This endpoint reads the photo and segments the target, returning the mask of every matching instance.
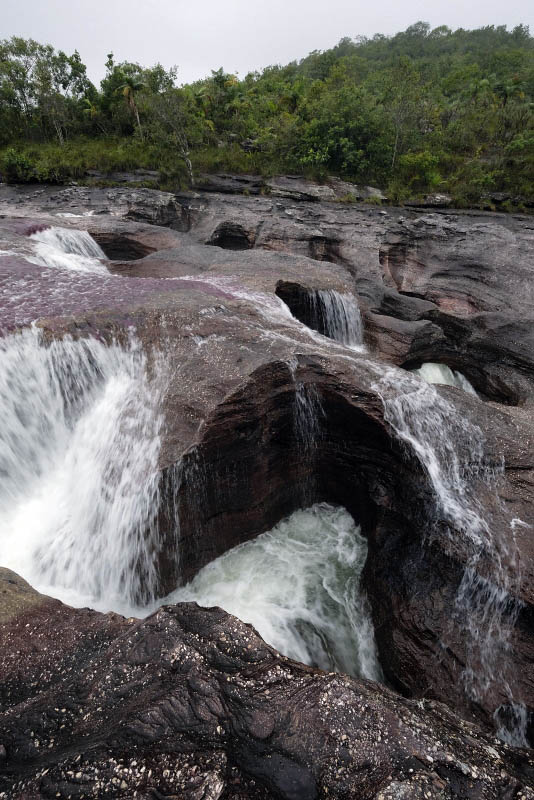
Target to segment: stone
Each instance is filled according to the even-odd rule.
[[[282,176],[266,180],[265,184],[270,194],[274,197],[281,197],[296,200],[333,200],[336,196],[334,191],[330,186],[317,184],[299,177],[287,176]]]
[[[212,192],[219,192],[233,194],[240,194],[244,193],[252,195],[260,194],[265,185],[263,179],[258,176],[222,174],[199,175],[195,181],[195,188],[197,191]]]
[[[450,208],[453,204],[453,200],[450,195],[442,193],[433,193],[426,196],[420,200],[418,199],[410,200],[405,202],[406,206],[411,207],[410,206],[423,208],[427,207],[434,208]]]
[[[217,608],[203,609],[191,603],[164,607],[144,621],[68,607],[50,599],[43,605],[18,615],[0,626],[0,668],[2,673],[0,717],[0,734],[7,754],[0,773],[0,797],[163,798],[253,800],[365,797],[498,798],[510,796],[533,798],[534,763],[527,752],[518,753],[490,738],[474,725],[462,723],[442,704],[405,700],[381,685],[326,673],[289,660],[264,643],[253,629]],[[264,736],[261,720],[268,720],[268,733]]]

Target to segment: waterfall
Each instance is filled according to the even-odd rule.
[[[467,642],[467,662],[462,674],[466,694],[475,701],[481,700],[493,686],[501,689],[509,697],[506,706],[496,711],[497,726],[501,737],[518,746],[526,746],[526,716],[522,703],[514,699],[509,657],[510,637],[521,606],[516,599],[521,580],[516,552],[510,552],[505,541],[492,531],[474,494],[474,478],[483,479],[490,491],[494,491],[495,471],[484,465],[484,439],[480,429],[458,414],[454,406],[442,397],[432,384],[416,380],[408,373],[387,366],[373,387],[382,398],[385,418],[397,436],[419,460],[428,477],[434,493],[437,517],[449,525],[449,536],[462,535],[468,557],[452,611],[452,623],[464,632]],[[483,559],[491,568],[491,575],[482,578],[477,569]]]
[[[133,607],[152,601],[157,591],[156,559],[158,546],[155,518],[158,506],[158,470],[161,418],[157,410],[160,388],[158,377],[147,378],[146,359],[138,342],[133,337],[125,348],[113,343],[109,347],[94,339],[63,338],[45,345],[37,328],[0,339],[0,406],[3,412],[0,433],[0,564],[18,572],[37,589],[73,605],[130,613]]]
[[[321,434],[321,420],[325,415],[318,392],[314,384],[308,384],[301,382],[295,382],[295,391],[294,421],[297,440],[305,450],[309,453],[316,447]]]
[[[106,255],[90,234],[85,231],[56,227],[52,227],[33,233],[30,237],[35,243],[36,261],[40,266],[54,267],[59,269],[100,274],[109,274],[107,268],[100,262],[106,259]]]
[[[432,362],[427,362],[422,364],[420,368],[412,370],[416,374],[428,383],[439,384],[451,386],[461,389],[472,395],[476,396],[476,391],[464,375],[460,372],[452,369],[444,364]]]
[[[349,294],[343,294],[333,290],[314,290],[307,293],[310,313],[310,326],[327,336],[350,347],[361,347],[363,343],[363,330],[359,307],[354,297]]]
[[[270,531],[229,551],[203,568],[190,584],[172,593],[162,603],[195,602],[207,607],[217,605],[254,626],[266,641],[288,657],[327,670],[336,670],[374,680],[381,680],[382,676],[377,657],[373,628],[366,602],[359,590],[360,579],[367,554],[367,542],[345,509],[319,504],[305,510],[297,511]]]

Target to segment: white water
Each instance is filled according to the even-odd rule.
[[[484,449],[483,437],[479,428],[473,426],[464,418],[457,415],[455,407],[441,396],[431,383],[423,382],[400,370],[384,366],[381,378],[373,387],[383,398],[385,417],[397,436],[417,457],[425,469],[434,490],[438,515],[463,532],[476,546],[480,546],[488,537],[487,525],[481,516],[476,501],[470,495],[470,476],[481,472]],[[459,446],[464,448],[464,457],[460,459]]]
[[[297,511],[270,531],[229,551],[202,569],[191,583],[169,595],[164,602],[196,602],[205,607],[219,606],[255,627],[267,642],[284,654],[299,661],[328,670],[337,670],[375,680],[382,678],[376,652],[373,629],[366,603],[359,590],[360,578],[367,554],[367,545],[350,515],[343,509],[320,503],[306,510]]]
[[[107,268],[100,262],[106,259],[105,253],[91,236],[85,231],[56,227],[51,227],[33,234],[29,237],[35,242],[36,261],[40,266],[54,267],[58,269],[109,275]]]
[[[334,290],[315,290],[308,292],[308,297],[312,319],[312,327],[317,330],[324,331],[325,335],[350,347],[359,348],[363,345],[363,330],[359,307],[354,297],[348,294],[343,294]]]
[[[157,379],[148,381],[145,360],[139,344],[133,338],[125,349],[116,344],[108,347],[94,339],[74,340],[67,338],[44,345],[36,328],[0,340],[0,405],[2,412],[0,438],[0,563],[22,575],[37,589],[73,605],[129,613],[134,606],[151,601],[155,595],[157,579],[155,564],[158,546],[155,525],[158,485],[157,461],[160,447]]]
[[[420,368],[412,370],[417,375],[427,382],[433,384],[438,384],[452,386],[463,390],[468,393],[476,396],[476,392],[472,385],[462,373],[452,369],[446,365],[434,362],[427,362],[422,364]]]
[[[441,396],[432,384],[422,382],[399,370],[386,367],[374,388],[382,397],[385,418],[397,436],[418,459],[427,474],[434,493],[436,518],[449,524],[449,537],[461,536],[468,559],[451,613],[451,635],[456,638],[454,628],[462,630],[467,642],[467,660],[462,676],[466,693],[473,700],[480,701],[495,687],[508,697],[507,705],[495,712],[500,737],[517,746],[526,746],[526,715],[522,701],[514,696],[514,679],[509,658],[510,637],[521,606],[515,598],[520,587],[521,579],[517,554],[498,533],[490,528],[475,494],[474,478],[480,479],[493,491],[496,471],[484,465],[484,438],[479,428],[457,414],[455,407]],[[482,577],[477,570],[484,559],[491,569],[490,577]],[[513,535],[515,524],[522,521],[512,520],[510,524]]]

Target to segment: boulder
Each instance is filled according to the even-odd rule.
[[[421,199],[415,199],[404,202],[407,207],[433,208],[450,208],[453,204],[453,200],[450,195],[443,193],[433,193],[427,195]]]
[[[195,189],[204,192],[219,192],[231,194],[246,194],[255,195],[260,194],[265,185],[263,180],[260,176],[242,175],[233,175],[222,173],[218,174],[202,174],[197,177],[195,181]]]
[[[130,172],[118,172],[104,173],[98,170],[89,169],[84,173],[87,177],[97,181],[116,183],[149,183],[156,186],[159,181],[160,177],[158,170],[136,169]]]

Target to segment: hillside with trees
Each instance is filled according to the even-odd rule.
[[[96,169],[105,174],[139,168],[159,170],[158,184],[166,188],[185,187],[203,172],[226,171],[263,174],[298,173],[321,179],[331,174],[359,183],[381,186],[396,203],[431,192],[449,192],[458,206],[488,202],[500,192],[509,208],[522,208],[532,203],[534,192],[534,40],[526,26],[452,30],[419,22],[393,37],[344,38],[332,49],[314,52],[301,61],[248,74],[242,80],[220,69],[194,84],[178,86],[178,69],[165,70],[160,64],[147,68],[133,62],[116,63],[110,53],[99,89],[91,83],[77,50],[70,56],[47,45],[15,37],[0,42],[0,171],[5,180],[16,182],[86,180],[86,170]]]

